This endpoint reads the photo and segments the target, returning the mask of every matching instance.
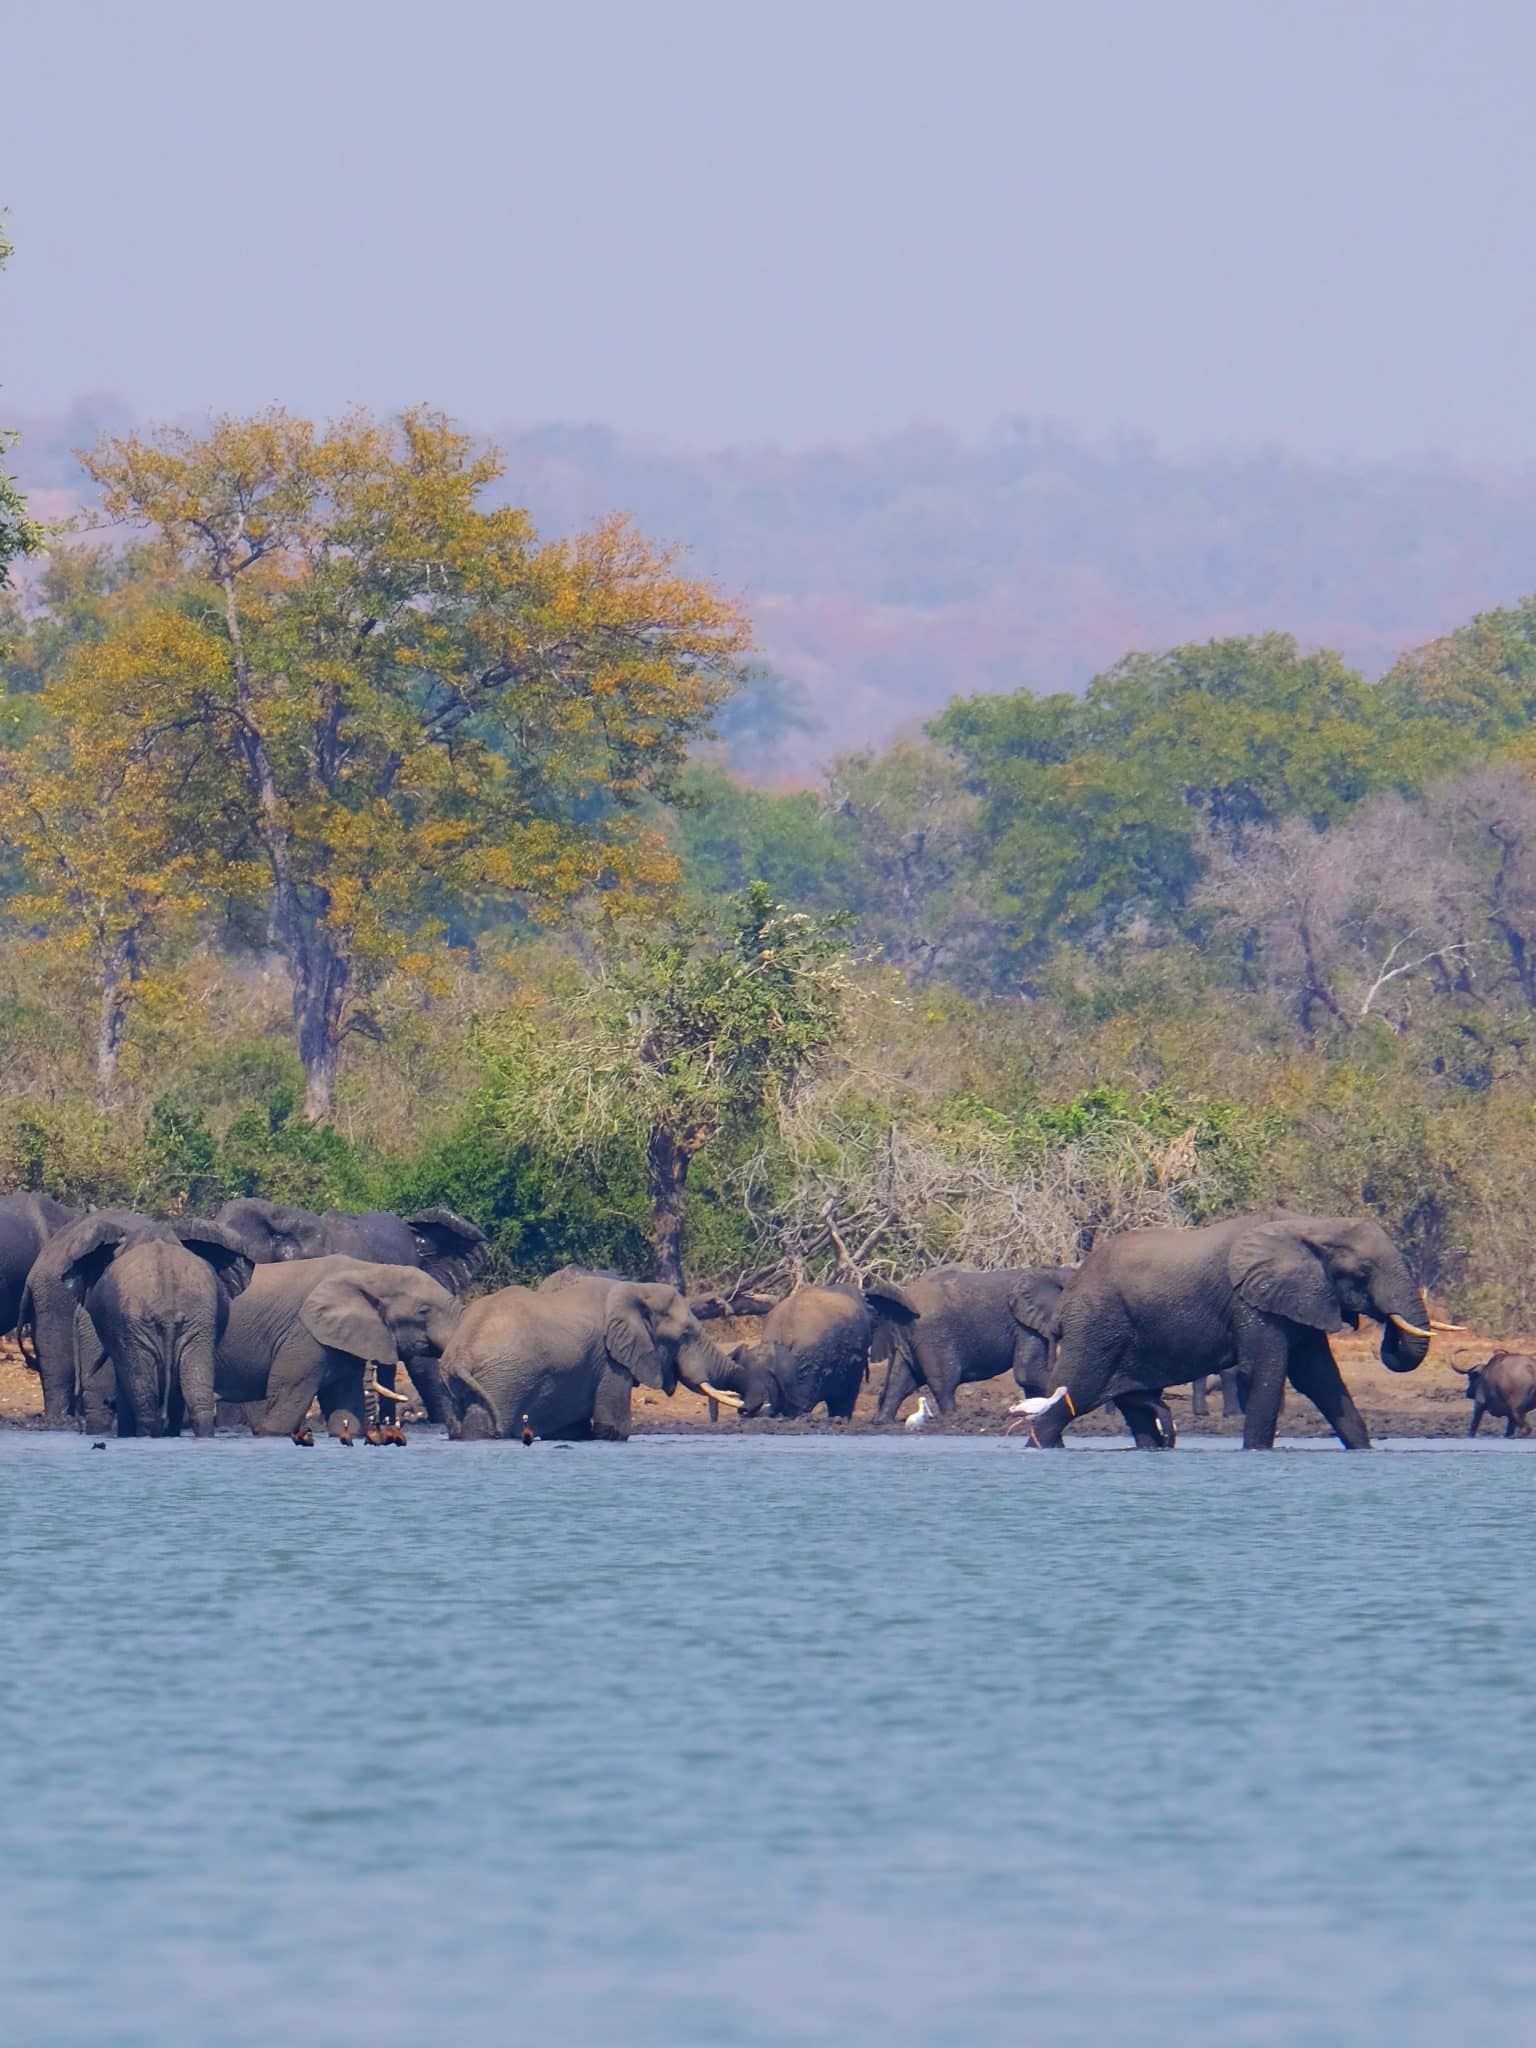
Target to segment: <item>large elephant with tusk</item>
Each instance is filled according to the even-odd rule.
[[[1287,1214],[1237,1218],[1200,1228],[1143,1230],[1108,1239],[1092,1251],[1062,1295],[1054,1381],[1064,1392],[1032,1421],[1030,1435],[1038,1445],[1055,1445],[1074,1416],[1209,1374],[1236,1369],[1247,1387],[1244,1448],[1271,1448],[1286,1383],[1317,1407],[1347,1448],[1366,1449],[1370,1437],[1335,1363],[1328,1336],[1368,1318],[1381,1325],[1381,1363],[1394,1372],[1412,1371],[1424,1361],[1433,1330],[1456,1327],[1433,1320],[1401,1254],[1374,1220]]]
[[[364,1426],[369,1368],[373,1368],[380,1397],[391,1401],[396,1360],[436,1360],[449,1342],[460,1315],[460,1302],[440,1282],[413,1267],[332,1256],[255,1267],[250,1283],[233,1307],[217,1349],[217,1392],[222,1401],[262,1405],[251,1424],[256,1435],[285,1435],[298,1427],[317,1398],[331,1435],[358,1433]]]
[[[449,1434],[462,1439],[510,1437],[526,1423],[539,1438],[626,1440],[630,1432],[632,1391],[638,1383],[672,1395],[679,1382],[728,1406],[739,1407],[741,1398],[722,1383],[732,1362],[709,1338],[683,1295],[671,1285],[639,1283],[596,1276],[574,1278],[555,1292],[509,1286],[468,1306],[442,1358],[442,1375],[449,1405]]]
[[[435,1207],[401,1217],[389,1212],[313,1211],[256,1197],[240,1197],[224,1205],[216,1219],[236,1235],[257,1265],[342,1256],[373,1263],[418,1268],[456,1296],[462,1297],[483,1266],[487,1251],[486,1238],[477,1226],[450,1209]],[[435,1354],[426,1352],[403,1359],[431,1420],[441,1423],[447,1420],[446,1403],[438,1375]],[[379,1386],[387,1395],[394,1390],[395,1366],[389,1363],[380,1373]]]

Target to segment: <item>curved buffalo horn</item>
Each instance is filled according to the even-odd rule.
[[[409,1399],[408,1395],[386,1386],[380,1383],[376,1383],[372,1390],[376,1396],[402,1403]]]
[[[1404,1333],[1427,1339],[1433,1335],[1433,1329],[1415,1325],[1396,1313],[1390,1313],[1387,1320]]]
[[[734,1393],[720,1388],[704,1380],[700,1385],[700,1391],[710,1399],[736,1409],[741,1409],[744,1405],[743,1399]]]
[[[1460,1332],[1465,1330],[1468,1326],[1438,1320],[1431,1318],[1429,1326],[1431,1331],[1444,1332]]]

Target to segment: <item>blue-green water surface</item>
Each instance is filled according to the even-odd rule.
[[[1529,1567],[1536,1446],[1498,1443],[1389,1445],[1366,1457],[1301,1446],[1264,1458],[1201,1442],[1164,1457],[1083,1445],[1052,1457],[991,1438],[647,1437],[622,1447],[456,1446],[418,1435],[405,1453],[239,1440],[110,1443],[20,1433],[0,1438],[0,2038],[21,2048],[478,2048],[511,2041],[616,2048],[805,2044],[1427,2044],[1529,2032],[1536,1978],[1527,1925],[1536,1836],[1530,1713],[1536,1697],[1536,1596]]]

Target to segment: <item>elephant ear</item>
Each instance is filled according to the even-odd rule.
[[[1295,1220],[1281,1218],[1259,1223],[1241,1232],[1229,1249],[1227,1265],[1229,1278],[1240,1297],[1254,1309],[1332,1334],[1343,1328],[1344,1319],[1324,1261],[1308,1241]]]
[[[1056,1269],[1044,1269],[1022,1277],[1009,1296],[1009,1307],[1014,1319],[1020,1326],[1049,1343],[1059,1335],[1060,1300],[1064,1291],[1064,1282]]]
[[[616,1286],[610,1289],[605,1334],[605,1346],[611,1361],[636,1381],[670,1393],[675,1382],[675,1370],[669,1375],[668,1363],[654,1338],[641,1289],[631,1286]]]
[[[398,1344],[375,1303],[354,1278],[340,1272],[324,1280],[310,1292],[299,1313],[299,1321],[320,1344],[372,1363],[394,1364],[398,1357]]]
[[[81,1301],[100,1278],[129,1237],[137,1234],[135,1225],[109,1212],[84,1220],[71,1235],[70,1258],[61,1275],[64,1284],[77,1301]]]
[[[487,1240],[485,1233],[465,1218],[446,1208],[430,1208],[404,1219],[414,1238],[423,1269],[443,1284],[456,1291],[470,1282],[484,1262]]]
[[[187,1220],[175,1225],[176,1234],[184,1246],[212,1268],[226,1294],[231,1298],[240,1293],[249,1285],[253,1272],[253,1261],[235,1233],[217,1222],[202,1220]]]
[[[864,1301],[876,1315],[895,1323],[909,1323],[917,1319],[921,1312],[905,1289],[898,1282],[882,1280],[868,1283],[862,1289]]]

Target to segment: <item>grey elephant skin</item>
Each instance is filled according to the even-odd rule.
[[[476,1225],[447,1208],[429,1208],[402,1218],[390,1212],[318,1212],[257,1197],[241,1197],[223,1205],[216,1220],[236,1233],[256,1264],[344,1255],[360,1260],[419,1268],[453,1293],[462,1297],[485,1262],[486,1238]],[[447,1406],[434,1354],[404,1361],[431,1420],[442,1424],[447,1421]],[[394,1364],[380,1374],[380,1384],[394,1388]]]
[[[878,1420],[894,1423],[906,1398],[920,1386],[930,1389],[941,1416],[954,1414],[958,1385],[995,1378],[1010,1370],[1023,1394],[1040,1398],[1052,1390],[1051,1360],[1062,1297],[1076,1270],[1062,1265],[1008,1269],[937,1268],[908,1283],[880,1282],[866,1285],[866,1298],[889,1322],[882,1335],[889,1364],[878,1407]],[[1177,1440],[1171,1415],[1162,1400],[1132,1393],[1117,1403],[1139,1448],[1172,1448]]]
[[[79,1218],[81,1211],[66,1206],[45,1195],[22,1191],[0,1198],[0,1336],[16,1331],[28,1274],[47,1243],[59,1231]]]
[[[882,1348],[889,1361],[876,1413],[882,1422],[895,1422],[904,1401],[921,1387],[927,1387],[941,1416],[954,1414],[959,1385],[989,1380],[1011,1370],[1024,1392],[1043,1392],[1059,1296],[1073,1269],[1058,1267],[983,1270],[944,1266],[908,1282],[869,1282],[865,1297],[890,1326]]]
[[[1467,1435],[1476,1436],[1486,1414],[1505,1421],[1505,1438],[1531,1435],[1528,1417],[1536,1405],[1536,1356],[1500,1350],[1489,1357],[1481,1366],[1468,1368],[1457,1365],[1453,1369],[1467,1373],[1467,1397],[1474,1405]]]
[[[870,1343],[881,1318],[857,1288],[810,1285],[797,1289],[767,1313],[759,1342],[733,1348],[729,1375],[721,1384],[743,1397],[743,1416],[803,1417],[823,1403],[830,1419],[849,1420],[868,1371]],[[886,1316],[901,1317],[899,1305],[888,1303]]]
[[[61,1425],[77,1414],[92,1433],[116,1428],[118,1435],[178,1435],[187,1421],[199,1438],[213,1436],[216,1418],[214,1352],[232,1301],[248,1282],[253,1267],[235,1237],[215,1223],[190,1218],[168,1223],[120,1210],[83,1216],[50,1239],[32,1268],[23,1297],[20,1323],[32,1342],[43,1383],[45,1420]]]
[[[1399,1251],[1374,1221],[1334,1217],[1274,1215],[1240,1218],[1191,1230],[1141,1230],[1108,1240],[1089,1254],[1061,1298],[1055,1378],[1066,1395],[1034,1420],[1030,1434],[1041,1445],[1055,1445],[1075,1414],[1235,1368],[1247,1388],[1243,1442],[1248,1449],[1271,1448],[1286,1383],[1315,1405],[1348,1449],[1368,1448],[1369,1434],[1341,1378],[1328,1337],[1368,1317],[1382,1325],[1381,1361],[1395,1373],[1414,1370],[1427,1354],[1431,1329],[1424,1299]]]
[[[468,1305],[442,1358],[442,1375],[449,1402],[449,1434],[462,1439],[508,1437],[520,1431],[524,1415],[536,1436],[561,1440],[624,1440],[630,1434],[632,1393],[638,1383],[671,1395],[680,1382],[702,1393],[720,1387],[731,1362],[708,1336],[679,1291],[663,1283],[636,1283],[597,1276],[572,1279],[553,1292],[512,1286]]]
[[[232,1306],[217,1352],[217,1393],[222,1401],[263,1405],[251,1424],[256,1434],[287,1435],[298,1427],[317,1398],[332,1435],[360,1432],[365,1422],[367,1367],[392,1369],[399,1359],[439,1358],[460,1319],[461,1305],[445,1286],[414,1267],[332,1256],[260,1266]]]

